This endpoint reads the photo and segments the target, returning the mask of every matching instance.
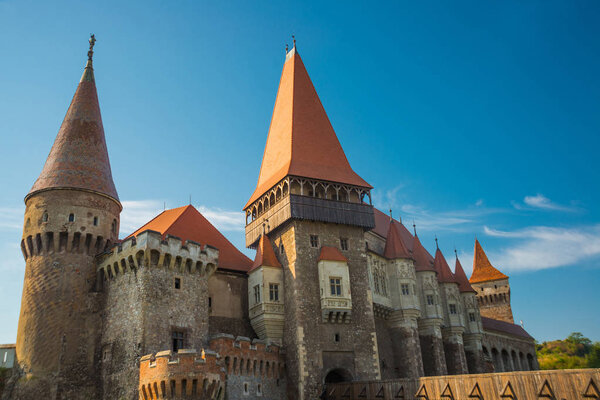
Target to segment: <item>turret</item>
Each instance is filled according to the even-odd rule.
[[[482,316],[511,323],[514,323],[510,298],[511,295],[509,281],[509,277],[498,270],[491,264],[478,240],[476,238],[475,245],[473,267],[473,271],[469,282],[476,291],[480,310]]]
[[[476,293],[468,280],[457,255],[456,255],[454,276],[458,284],[463,308],[463,317],[465,321],[465,332],[463,333],[464,349],[468,368],[468,372],[472,374],[485,372],[484,367],[482,340],[483,334],[482,322],[477,302]]]
[[[21,246],[26,261],[25,274],[16,348],[19,372],[23,375],[14,389],[12,399],[31,399],[54,393],[60,398],[81,399],[99,398],[98,383],[98,345],[102,328],[99,310],[101,303],[100,294],[96,292],[95,256],[118,240],[119,215],[122,208],[113,182],[97,95],[92,62],[94,39],[92,34],[87,63],[72,101],[41,173],[26,197],[25,221]]]
[[[434,266],[436,270],[442,299],[444,320],[442,332],[447,369],[448,374],[463,374],[467,373],[467,367],[463,344],[464,323],[462,302],[460,297],[459,286],[446,260],[438,246],[435,253]]]

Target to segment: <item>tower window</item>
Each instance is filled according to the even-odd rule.
[[[208,307],[211,308],[212,306],[212,297],[208,297]]]
[[[430,305],[434,305],[434,299],[432,295],[427,295],[426,298],[427,304]]]
[[[98,225],[98,217],[95,216],[93,219],[93,225],[96,226]]]
[[[181,287],[181,279],[179,278],[175,278],[174,281],[174,285],[175,289],[180,289]]]
[[[409,295],[410,293],[409,285],[407,284],[401,284],[401,290],[403,295]]]
[[[315,248],[319,246],[319,240],[318,235],[310,235],[310,243],[311,247]]]
[[[254,288],[254,298],[255,304],[261,303],[260,302],[260,285],[255,285]]]
[[[284,247],[283,242],[281,242],[279,248],[280,254],[283,255],[284,253]]]
[[[348,250],[348,240],[345,238],[340,238],[340,244],[341,250]]]
[[[330,277],[330,290],[331,296],[342,296],[341,278],[339,277]]]
[[[48,220],[48,213],[46,212],[45,211],[42,217],[42,222],[47,222]]]
[[[449,308],[450,314],[457,314],[457,308],[455,304],[449,304]]]
[[[262,396],[262,385],[259,383],[257,386],[257,396]]]
[[[334,336],[334,342],[340,342],[340,335],[339,333],[335,333]]]
[[[469,318],[470,322],[475,322],[476,320],[475,313],[471,312],[470,314],[469,312]]]
[[[184,333],[180,331],[173,331],[172,334],[172,351],[177,353],[180,349],[184,348]]]
[[[278,291],[279,286],[278,284],[270,283],[269,286],[269,295],[270,301],[279,301],[279,289]]]
[[[244,382],[243,389],[243,394],[247,396],[248,394],[249,396],[249,384],[246,382]]]
[[[74,222],[75,218],[74,214],[72,212],[70,215],[69,213],[68,221],[70,222]]]

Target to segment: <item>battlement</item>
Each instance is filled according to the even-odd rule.
[[[184,242],[180,238],[169,235],[163,240],[161,233],[151,230],[147,230],[134,237],[130,237],[97,257],[97,270],[99,281],[106,282],[132,271],[145,267],[156,267],[165,268],[180,273],[198,274],[207,278],[215,272],[218,262],[219,250],[209,245],[203,245],[189,240]]]
[[[111,241],[99,235],[94,235],[90,233],[86,234],[79,232],[69,232],[65,231],[59,232],[45,231],[24,237],[21,242],[21,249],[25,261],[34,256],[42,256],[60,253],[83,254],[93,256],[105,251],[111,247]]]
[[[143,400],[168,398],[173,399],[222,399],[224,394],[225,373],[218,361],[218,354],[210,350],[181,349],[178,353],[174,353],[169,350],[143,356],[140,360],[139,400]]]

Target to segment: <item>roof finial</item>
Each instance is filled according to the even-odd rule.
[[[414,235],[417,236],[417,234],[415,222],[413,218],[413,224],[412,224],[414,232]]]
[[[293,48],[296,48],[296,42],[295,35],[292,35],[293,43]]]
[[[436,249],[439,249],[438,242],[437,234],[436,236],[435,234]]]
[[[285,49],[286,55],[288,53],[288,49],[289,47],[287,43],[286,42]]]
[[[90,61],[92,61],[93,53],[93,48],[95,44],[96,40],[95,36],[94,34],[90,34],[89,44],[88,59]]]
[[[390,221],[393,220],[393,216],[392,209],[391,207],[389,210]]]
[[[455,254],[457,260],[458,258],[457,251],[456,247],[454,247],[454,250]]]

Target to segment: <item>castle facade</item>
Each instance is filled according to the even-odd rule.
[[[320,396],[326,383],[538,369],[533,338],[512,320],[509,278],[492,266],[477,240],[472,275],[469,280],[456,256],[453,271],[438,247],[432,256],[420,242],[417,232],[371,206],[371,186],[351,168],[295,46],[287,52],[256,188],[245,205],[247,246],[256,250],[255,261],[248,259],[191,205],[164,211],[139,229],[120,240],[119,224],[122,208],[112,177],[96,89],[92,39],[84,72],[42,172],[25,198],[26,209],[21,247],[26,263],[14,372],[2,399],[141,399],[184,398],[205,399],[314,399]]]

